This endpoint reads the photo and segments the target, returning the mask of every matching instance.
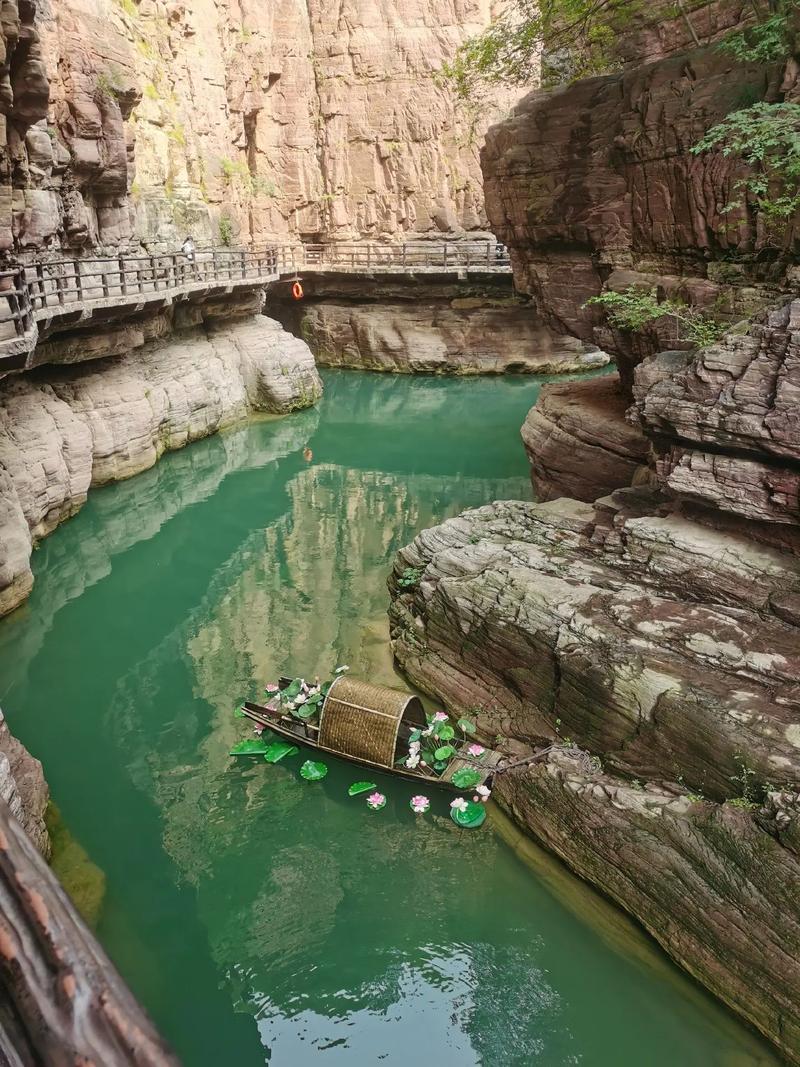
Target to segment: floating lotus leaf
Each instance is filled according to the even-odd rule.
[[[230,755],[261,755],[267,752],[267,745],[261,738],[245,739],[235,745],[230,751]]]
[[[440,723],[436,732],[436,736],[441,740],[451,740],[455,735],[455,731],[449,723]]]
[[[465,734],[474,734],[476,731],[476,725],[468,719],[462,718],[457,721],[458,728]]]
[[[324,763],[308,760],[300,767],[300,775],[305,779],[309,781],[316,781],[320,780],[326,776],[328,772],[328,768]]]
[[[348,791],[349,796],[355,796],[371,790],[375,790],[377,787],[375,783],[363,781],[353,783],[349,788]]]
[[[462,767],[453,774],[451,780],[453,785],[460,789],[469,789],[479,784],[484,776],[481,772],[471,768],[466,767]]]
[[[268,746],[264,755],[265,760],[270,763],[277,763],[285,757],[297,755],[300,751],[298,747],[281,741],[272,743]]]
[[[448,745],[437,748],[434,753],[434,756],[437,761],[445,761],[451,758],[455,753],[455,747]]]
[[[462,811],[457,808],[450,808],[450,814],[451,818],[459,827],[468,828],[477,828],[485,821],[486,815],[486,810],[484,804],[469,801],[466,809]]]

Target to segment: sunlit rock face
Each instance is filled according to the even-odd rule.
[[[49,533],[84,504],[90,487],[125,478],[151,467],[165,451],[176,449],[228,426],[255,410],[280,414],[313,404],[321,394],[321,383],[308,347],[262,315],[221,323],[211,319],[204,328],[150,343],[110,362],[58,369],[48,367],[47,376],[32,375],[3,382],[0,401],[0,611],[9,612],[28,595],[32,584],[29,559],[33,541]]]
[[[113,246],[133,240],[173,246],[190,230],[199,241],[289,238],[397,238],[407,234],[457,234],[487,229],[478,152],[485,128],[506,98],[475,119],[434,76],[463,40],[484,28],[501,5],[497,0],[356,0],[334,7],[322,0],[192,0],[25,0],[19,4],[22,28],[18,33],[17,0],[3,5],[8,74],[0,107],[8,117],[7,164],[10,176],[2,242],[19,248]]]

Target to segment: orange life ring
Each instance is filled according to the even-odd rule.
[[[304,293],[301,283],[297,280],[292,287],[292,294],[295,300],[302,300]]]

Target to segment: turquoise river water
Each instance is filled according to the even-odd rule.
[[[42,760],[65,825],[98,869],[73,863],[71,879],[94,892],[97,935],[188,1067],[276,1065],[406,1065],[416,1060],[443,1065],[583,1064],[593,1067],[743,1067],[774,1062],[761,1043],[673,968],[627,920],[515,831],[498,810],[479,831],[458,830],[447,817],[447,798],[435,798],[432,813],[416,818],[407,807],[412,788],[377,776],[390,801],[379,814],[347,795],[347,786],[362,775],[333,760],[321,784],[299,779],[297,758],[276,766],[228,757],[229,746],[248,732],[232,709],[281,672],[325,673],[344,661],[356,676],[392,681],[385,580],[393,553],[423,527],[495,498],[531,496],[519,427],[540,386],[532,378],[445,380],[329,372],[320,408],[283,419],[261,419],[167,456],[153,469],[125,483],[95,491],[83,511],[44,542],[35,555],[36,585],[30,603],[0,624],[0,701],[15,732]]]

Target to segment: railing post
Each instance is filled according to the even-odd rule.
[[[79,260],[73,260],[72,262],[74,267],[76,286],[76,290],[78,302],[83,303],[83,282],[81,270],[81,265]]]
[[[109,295],[109,290],[108,275],[107,271],[103,269],[103,261],[99,261],[102,281],[102,286],[103,296],[107,298]]]
[[[121,254],[118,259],[120,278],[120,286],[122,295],[127,295],[128,292],[124,258]]]
[[[41,303],[41,307],[43,308],[47,306],[44,277],[44,270],[43,265],[40,263],[36,265],[37,281]]]
[[[491,266],[491,242],[487,240],[487,266]]]
[[[149,258],[150,262],[150,266],[152,277],[153,283],[153,287],[154,291],[157,291],[159,287],[156,266],[156,258],[153,254]]]
[[[56,288],[59,305],[63,307],[65,302],[64,285],[64,279],[62,274],[59,272],[56,276]]]
[[[448,259],[448,249],[447,242],[444,242],[443,251],[443,269],[447,271]]]
[[[242,250],[241,255],[241,264],[242,278],[245,279],[247,275],[246,260],[247,255],[246,251]]]

